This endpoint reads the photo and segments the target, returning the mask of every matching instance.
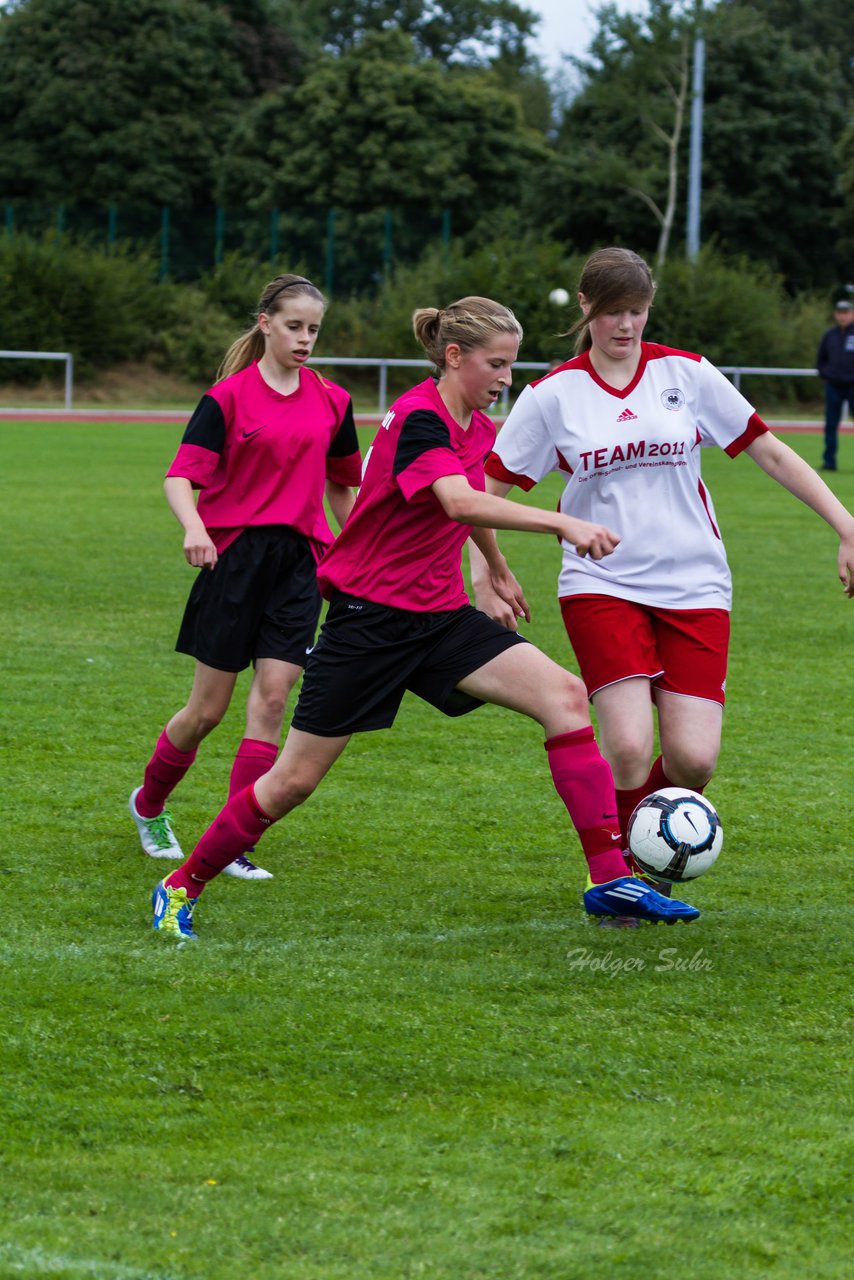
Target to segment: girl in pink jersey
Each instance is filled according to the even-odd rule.
[[[361,465],[350,397],[345,391],[306,367],[326,309],[323,295],[303,276],[281,275],[269,283],[260,296],[256,323],[228,350],[217,382],[203,397],[190,420],[164,485],[168,503],[184,530],[184,558],[201,571],[192,587],[176,647],[196,659],[194,682],[187,704],[169,720],[129,804],[145,852],[154,857],[183,858],[165,805],[169,795],[193,763],[199,743],[219,724],[229,705],[239,671],[254,663],[246,710],[246,728],[232,767],[229,795],[240,791],[268,770],[276,759],[286,703],[313,643],[321,606],[315,565],[333,539],[323,508],[324,493],[340,526],[352,508]],[[253,850],[247,843],[225,870],[242,878],[270,878],[246,856]]]
[[[598,562],[613,552],[619,541],[605,525],[524,506],[485,494],[483,464],[496,436],[486,412],[509,383],[522,331],[512,313],[492,300],[469,296],[444,309],[424,308],[413,316],[414,331],[438,369],[438,381],[426,380],[395,401],[376,436],[356,503],[345,528],[319,566],[319,583],[331,603],[320,637],[310,657],[295,715],[280,757],[268,773],[232,797],[186,862],[153,890],[154,929],[178,939],[194,937],[191,914],[201,890],[245,848],[311,795],[356,732],[390,727],[407,689],[453,717],[489,701],[532,717],[543,726],[552,778],[578,832],[591,878],[584,900],[588,913],[601,918],[627,914],[646,920],[691,920],[699,914],[693,907],[667,899],[625,872],[612,778],[593,736],[583,684],[510,629],[470,607],[460,571],[463,544],[470,536],[482,552],[493,592],[506,603],[512,617],[529,615],[524,598],[495,541],[492,527],[555,533]]]
[[[551,471],[559,470],[566,482],[559,509],[568,516],[611,523],[623,540],[606,563],[580,558],[565,544],[558,591],[565,624],[597,717],[604,755],[613,769],[624,848],[628,820],[636,804],[654,789],[673,784],[701,791],[713,774],[720,746],[731,598],[730,575],[711,500],[700,476],[700,445],[718,445],[732,458],[744,451],[773,478],[823,517],[841,538],[837,571],[849,597],[854,595],[854,520],[814,471],[790,448],[774,437],[729,380],[700,356],[641,341],[655,289],[647,263],[629,250],[608,247],[594,254],[584,267],[579,286],[578,355],[524,390],[505,423],[486,466],[488,492],[504,497],[514,484],[527,490]],[[506,603],[494,594],[483,561],[472,566],[478,605],[509,626],[513,623]],[[653,704],[657,710],[661,754],[653,761]]]

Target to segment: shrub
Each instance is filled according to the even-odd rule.
[[[152,259],[121,246],[109,253],[49,232],[38,239],[22,233],[0,238],[0,276],[3,280],[4,305],[0,314],[0,345],[8,349],[65,350],[72,352],[80,377],[120,361],[142,358],[151,347],[161,323],[168,294],[157,283]],[[45,371],[39,362],[0,366],[0,376],[37,380]]]

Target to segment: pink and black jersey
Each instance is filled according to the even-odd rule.
[[[559,597],[585,593],[606,594],[658,608],[731,608],[731,578],[710,495],[701,478],[700,446],[716,445],[733,458],[767,429],[752,407],[722,373],[701,356],[643,342],[636,376],[626,388],[617,390],[599,379],[587,352],[567,362],[524,390],[499,433],[494,452],[486,463],[487,474],[528,490],[552,471],[560,471],[565,483],[559,509],[567,515],[606,525],[623,539],[615,552],[599,561],[581,557],[566,544],[559,581]]]
[[[220,555],[245,527],[267,525],[286,525],[308,538],[317,559],[333,540],[323,505],[325,481],[354,486],[359,484],[361,461],[349,393],[308,368],[299,369],[299,388],[291,395],[282,395],[267,384],[255,363],[210,388],[189,420],[181,445],[166,475],[187,478],[200,492],[197,510]]]
[[[486,415],[475,410],[470,426],[464,430],[449,413],[434,382],[429,378],[400,397],[386,415],[371,447],[360,491],[346,525],[318,567],[318,583],[327,599],[337,589],[377,603],[418,612],[449,611],[468,604],[461,569],[462,549],[472,528],[450,519],[431,490],[434,482],[445,475],[464,475],[473,489],[485,489],[483,462],[495,442],[495,427]]]

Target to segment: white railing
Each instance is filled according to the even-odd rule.
[[[732,378],[734,385],[740,390],[742,375],[795,376],[817,377],[819,372],[814,368],[753,367],[718,365],[718,369]]]
[[[379,367],[378,412],[383,416],[388,406],[388,368],[416,368],[429,369],[434,367],[432,361],[420,359],[350,357],[311,357],[310,363],[333,366]],[[525,362],[519,361],[514,364],[514,370],[528,369],[544,371],[552,367],[547,362]],[[509,393],[505,387],[500,402],[502,414],[506,417],[509,401]]]
[[[379,376],[378,395],[378,413],[383,416],[388,406],[388,370],[392,368],[411,368],[428,369],[433,366],[429,360],[376,357],[330,357],[312,357],[310,363],[333,367],[354,367],[377,368]],[[0,350],[0,358],[59,360],[65,361],[65,409],[72,409],[73,383],[73,355],[67,352],[20,351]],[[817,370],[809,368],[796,368],[729,366],[719,365],[719,369],[731,378],[735,386],[740,389],[742,376],[749,375],[818,377]],[[513,366],[516,371],[527,370],[545,372],[552,366],[548,362],[520,361]],[[509,394],[505,388],[500,401],[500,411],[505,417],[508,410]]]
[[[73,357],[71,352],[55,352],[12,350],[0,350],[0,358],[50,360],[61,360],[65,362],[64,396],[65,409],[72,409],[73,385]]]
[[[432,362],[421,359],[408,359],[361,357],[311,357],[311,364],[334,366],[376,367],[379,371],[378,412],[383,416],[388,406],[388,368],[432,368]],[[734,366],[718,365],[720,371],[731,377],[735,386],[740,390],[742,376],[750,375],[818,377],[817,370],[810,368],[797,368]],[[547,362],[535,362],[519,361],[514,364],[514,371],[529,370],[544,372],[553,366]],[[506,416],[509,402],[509,393],[505,387],[500,403],[502,414]]]

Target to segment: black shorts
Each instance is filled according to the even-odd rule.
[[[190,592],[175,650],[188,654],[212,668],[232,672],[242,671],[258,658],[272,658],[303,666],[315,638],[322,602],[316,581],[316,562],[307,539],[286,526],[260,526],[247,528],[226,548],[213,570],[201,569]]]
[[[451,611],[420,613],[378,604],[340,592],[335,592],[317,643],[310,656],[292,723],[295,729],[328,738],[392,726],[406,689],[450,716],[459,716],[482,705],[482,701],[456,690],[458,682],[515,644],[527,641],[469,605]]]

